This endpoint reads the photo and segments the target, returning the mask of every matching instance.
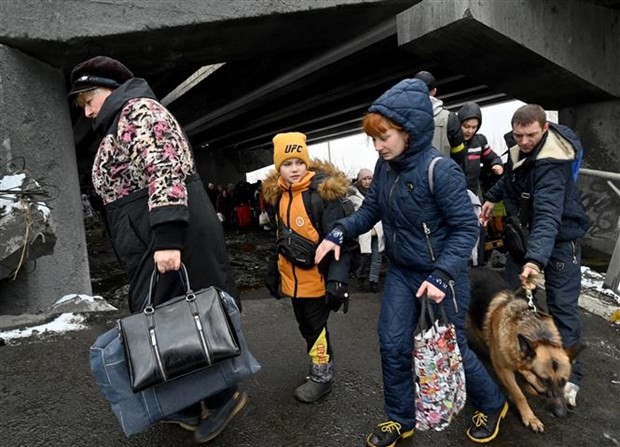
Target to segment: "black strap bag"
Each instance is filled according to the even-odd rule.
[[[532,197],[530,193],[523,191],[519,197],[519,203],[520,207],[518,216],[509,216],[505,219],[504,226],[504,243],[510,255],[518,262],[523,262],[527,251],[527,242],[530,235],[530,222],[532,211]]]
[[[276,243],[277,251],[296,266],[305,269],[311,269],[315,264],[314,260],[315,258],[316,249],[318,245],[310,240],[300,235],[290,228],[285,225],[280,220],[278,227],[278,237]]]
[[[186,267],[182,264],[179,274],[186,289],[186,294],[167,301],[156,307],[152,306],[152,300],[159,275],[155,269],[152,275],[147,305],[144,311],[129,316],[119,320],[119,329],[121,333],[133,391],[138,392],[210,366],[217,362],[240,355],[240,348],[227,314],[222,303],[221,291],[213,286],[193,293],[191,289]]]
[[[516,261],[521,262],[524,260],[527,250],[527,240],[529,237],[529,230],[527,226],[522,223],[518,217],[514,216],[508,216],[504,223],[504,241],[506,248],[510,254]]]

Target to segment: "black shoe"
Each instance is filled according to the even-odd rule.
[[[472,418],[472,423],[466,433],[469,439],[477,443],[487,443],[494,439],[498,434],[501,421],[505,416],[508,410],[508,404],[504,403],[500,410],[492,413],[486,413],[476,410]]]
[[[238,412],[245,406],[247,399],[247,394],[244,392],[235,392],[233,396],[223,407],[216,409],[209,409],[209,413],[207,417],[201,420],[200,426],[194,433],[194,441],[198,443],[204,443],[213,439],[219,435]]]
[[[173,414],[168,416],[164,419],[160,421],[160,423],[169,424],[174,424],[178,425],[182,428],[189,431],[193,431],[197,430],[201,422],[200,415],[188,416],[183,415],[178,413]]]
[[[298,401],[306,403],[313,403],[331,392],[333,385],[333,381],[325,382],[326,383],[317,382],[311,378],[307,378],[303,384],[296,388],[294,395]]]
[[[399,440],[405,439],[411,437],[414,433],[414,429],[403,429],[400,423],[393,421],[389,421],[378,424],[377,429],[366,438],[366,445],[369,447],[394,447]]]

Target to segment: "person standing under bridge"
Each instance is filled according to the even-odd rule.
[[[370,190],[360,208],[349,217],[338,221],[317,249],[316,263],[333,250],[337,260],[343,242],[369,230],[380,220],[383,224],[389,265],[385,281],[378,324],[384,391],[385,411],[388,417],[366,439],[367,447],[394,447],[399,440],[413,436],[416,420],[415,383],[412,368],[414,330],[420,315],[422,296],[427,295],[430,300],[443,304],[449,320],[455,327],[467,382],[467,398],[476,410],[466,434],[472,440],[479,443],[489,442],[497,436],[500,424],[508,409],[505,397],[475,354],[468,346],[465,330],[465,321],[470,300],[470,289],[467,262],[480,230],[466,188],[465,176],[453,160],[443,158],[432,144],[434,125],[431,103],[426,85],[419,79],[406,79],[389,89],[372,104],[362,123],[363,129],[372,139],[380,157],[376,165]],[[438,160],[434,167],[432,189],[429,180],[429,167],[433,159]]]
[[[482,196],[481,183],[482,175],[486,178],[493,177],[493,183],[497,181],[503,173],[503,164],[501,159],[493,150],[488,143],[486,136],[478,132],[482,124],[482,112],[478,104],[474,102],[469,102],[462,105],[457,114],[451,114],[448,123],[448,137],[451,147],[451,157],[461,168],[466,176],[467,185],[475,212],[479,217],[481,210],[481,200]],[[486,239],[486,229],[481,225],[480,230],[480,237],[472,253],[471,261],[473,266],[483,265],[485,252],[484,247]]]
[[[415,75],[415,79],[419,79],[425,83],[429,91],[429,98],[432,104],[435,127],[432,143],[434,147],[440,151],[441,155],[447,158],[450,158],[450,151],[451,147],[448,139],[447,132],[448,121],[451,114],[452,113],[443,107],[443,101],[436,97],[437,93],[436,80],[432,73],[426,71],[420,71]]]
[[[192,288],[196,290],[216,286],[230,293],[240,305],[229,261],[222,228],[197,172],[191,147],[176,119],[157,99],[145,80],[138,78],[121,62],[105,56],[97,56],[78,64],[71,73],[72,86],[69,95],[93,123],[94,130],[102,137],[92,167],[93,187],[103,201],[105,218],[117,257],[130,279],[129,308],[132,312],[142,311],[150,290],[149,283],[154,267],[162,274],[153,301],[154,306],[186,292],[177,274],[183,262],[187,268]],[[167,418],[166,422],[174,423],[194,432],[195,442],[206,442],[216,437],[246,403],[246,393],[237,391],[236,385]],[[201,417],[203,404],[209,412],[206,418]]]
[[[490,220],[495,205],[503,199],[508,216],[518,219],[518,225],[527,228],[529,234],[523,232],[525,250],[515,251],[508,238],[510,232],[506,231],[505,237],[509,255],[506,262],[505,275],[508,282],[515,289],[524,284],[529,276],[544,272],[547,307],[560,332],[564,346],[574,359],[581,348],[581,322],[579,314],[578,303],[581,287],[581,249],[579,241],[587,232],[589,224],[586,212],[582,204],[575,177],[583,154],[583,148],[577,135],[568,127],[547,122],[545,110],[537,104],[526,104],[515,111],[511,121],[513,138],[516,144],[510,148],[505,175],[486,194],[486,200],[482,208],[482,219],[485,224]],[[573,361],[572,375],[565,387],[565,395],[568,406],[575,407],[582,374],[580,360]]]

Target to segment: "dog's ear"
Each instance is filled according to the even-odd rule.
[[[532,359],[536,357],[536,344],[521,334],[518,334],[518,336],[520,351],[524,358],[528,359]]]
[[[577,357],[587,346],[588,345],[583,344],[579,344],[579,345],[568,348],[565,349],[566,352],[572,364],[574,362]]]

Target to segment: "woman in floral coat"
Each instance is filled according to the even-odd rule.
[[[211,286],[219,287],[239,299],[229,262],[222,227],[197,173],[191,148],[179,124],[170,112],[159,102],[145,80],[134,77],[132,72],[119,61],[103,56],[98,56],[76,65],[71,74],[72,87],[70,95],[92,121],[94,129],[102,138],[92,168],[93,187],[103,201],[105,218],[118,259],[130,278],[129,309],[134,312],[144,309],[149,290],[149,281],[154,268],[163,274],[158,283],[153,301],[155,305],[182,294],[184,290],[177,274],[182,261],[187,268],[192,288],[197,290]],[[237,391],[235,386],[208,399],[209,417],[200,421],[201,407],[200,402],[178,414],[171,416],[169,421],[196,431],[196,442],[206,442],[219,434],[234,415],[244,406],[246,395]]]

